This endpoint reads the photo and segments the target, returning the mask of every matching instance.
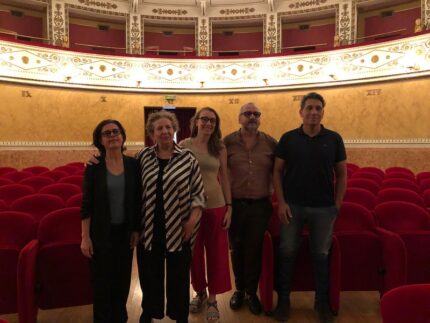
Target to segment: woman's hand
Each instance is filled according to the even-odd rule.
[[[82,238],[81,243],[81,251],[84,256],[88,258],[92,258],[93,252],[93,246],[91,238],[87,237],[88,238]]]
[[[183,240],[185,241],[189,241],[192,236],[195,225],[196,224],[191,217],[183,224]]]
[[[134,249],[137,245],[139,241],[139,232],[134,232],[131,234],[130,241],[130,249]]]
[[[228,230],[230,226],[231,223],[232,209],[231,205],[227,205],[226,207],[226,211],[224,217],[222,227],[224,230]]]

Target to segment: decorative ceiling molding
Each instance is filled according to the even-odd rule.
[[[337,86],[351,84],[360,84],[406,78],[422,77],[430,75],[430,33],[364,46],[357,46],[328,51],[297,55],[234,59],[209,59],[149,58],[92,54],[63,50],[57,48],[41,47],[0,40],[0,80],[4,81],[59,87],[142,92],[158,92],[173,91],[186,93],[264,91],[287,89]]]

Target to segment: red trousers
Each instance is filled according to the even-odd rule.
[[[199,231],[196,238],[193,250],[191,269],[191,284],[196,292],[202,292],[207,286],[210,294],[220,294],[230,290],[231,286],[229,263],[228,230],[222,228],[224,216],[226,210],[224,206],[219,208],[207,209],[203,210]],[[206,267],[205,264],[205,257],[206,259]]]

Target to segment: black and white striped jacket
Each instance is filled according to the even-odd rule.
[[[189,149],[184,149],[175,144],[172,156],[164,170],[163,179],[163,194],[166,230],[166,250],[170,252],[181,251],[183,242],[182,235],[183,235],[182,224],[188,220],[192,208],[197,207],[205,208],[205,198],[202,179],[199,166],[197,160]],[[152,245],[155,207],[156,201],[156,190],[159,167],[156,152],[156,146],[143,148],[136,156],[140,163],[142,186],[142,227],[141,240],[144,245],[145,250],[152,250]],[[191,245],[194,242],[200,223],[197,223],[191,239]]]

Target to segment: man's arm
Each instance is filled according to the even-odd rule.
[[[278,216],[281,222],[288,224],[292,216],[291,211],[288,205],[285,201],[282,183],[282,179],[285,165],[285,161],[281,158],[275,157],[274,167],[273,174],[273,184],[276,197],[278,204]]]
[[[334,169],[336,178],[335,203],[338,210],[340,209],[344,195],[346,190],[347,180],[347,173],[346,160],[337,163],[336,164]]]

